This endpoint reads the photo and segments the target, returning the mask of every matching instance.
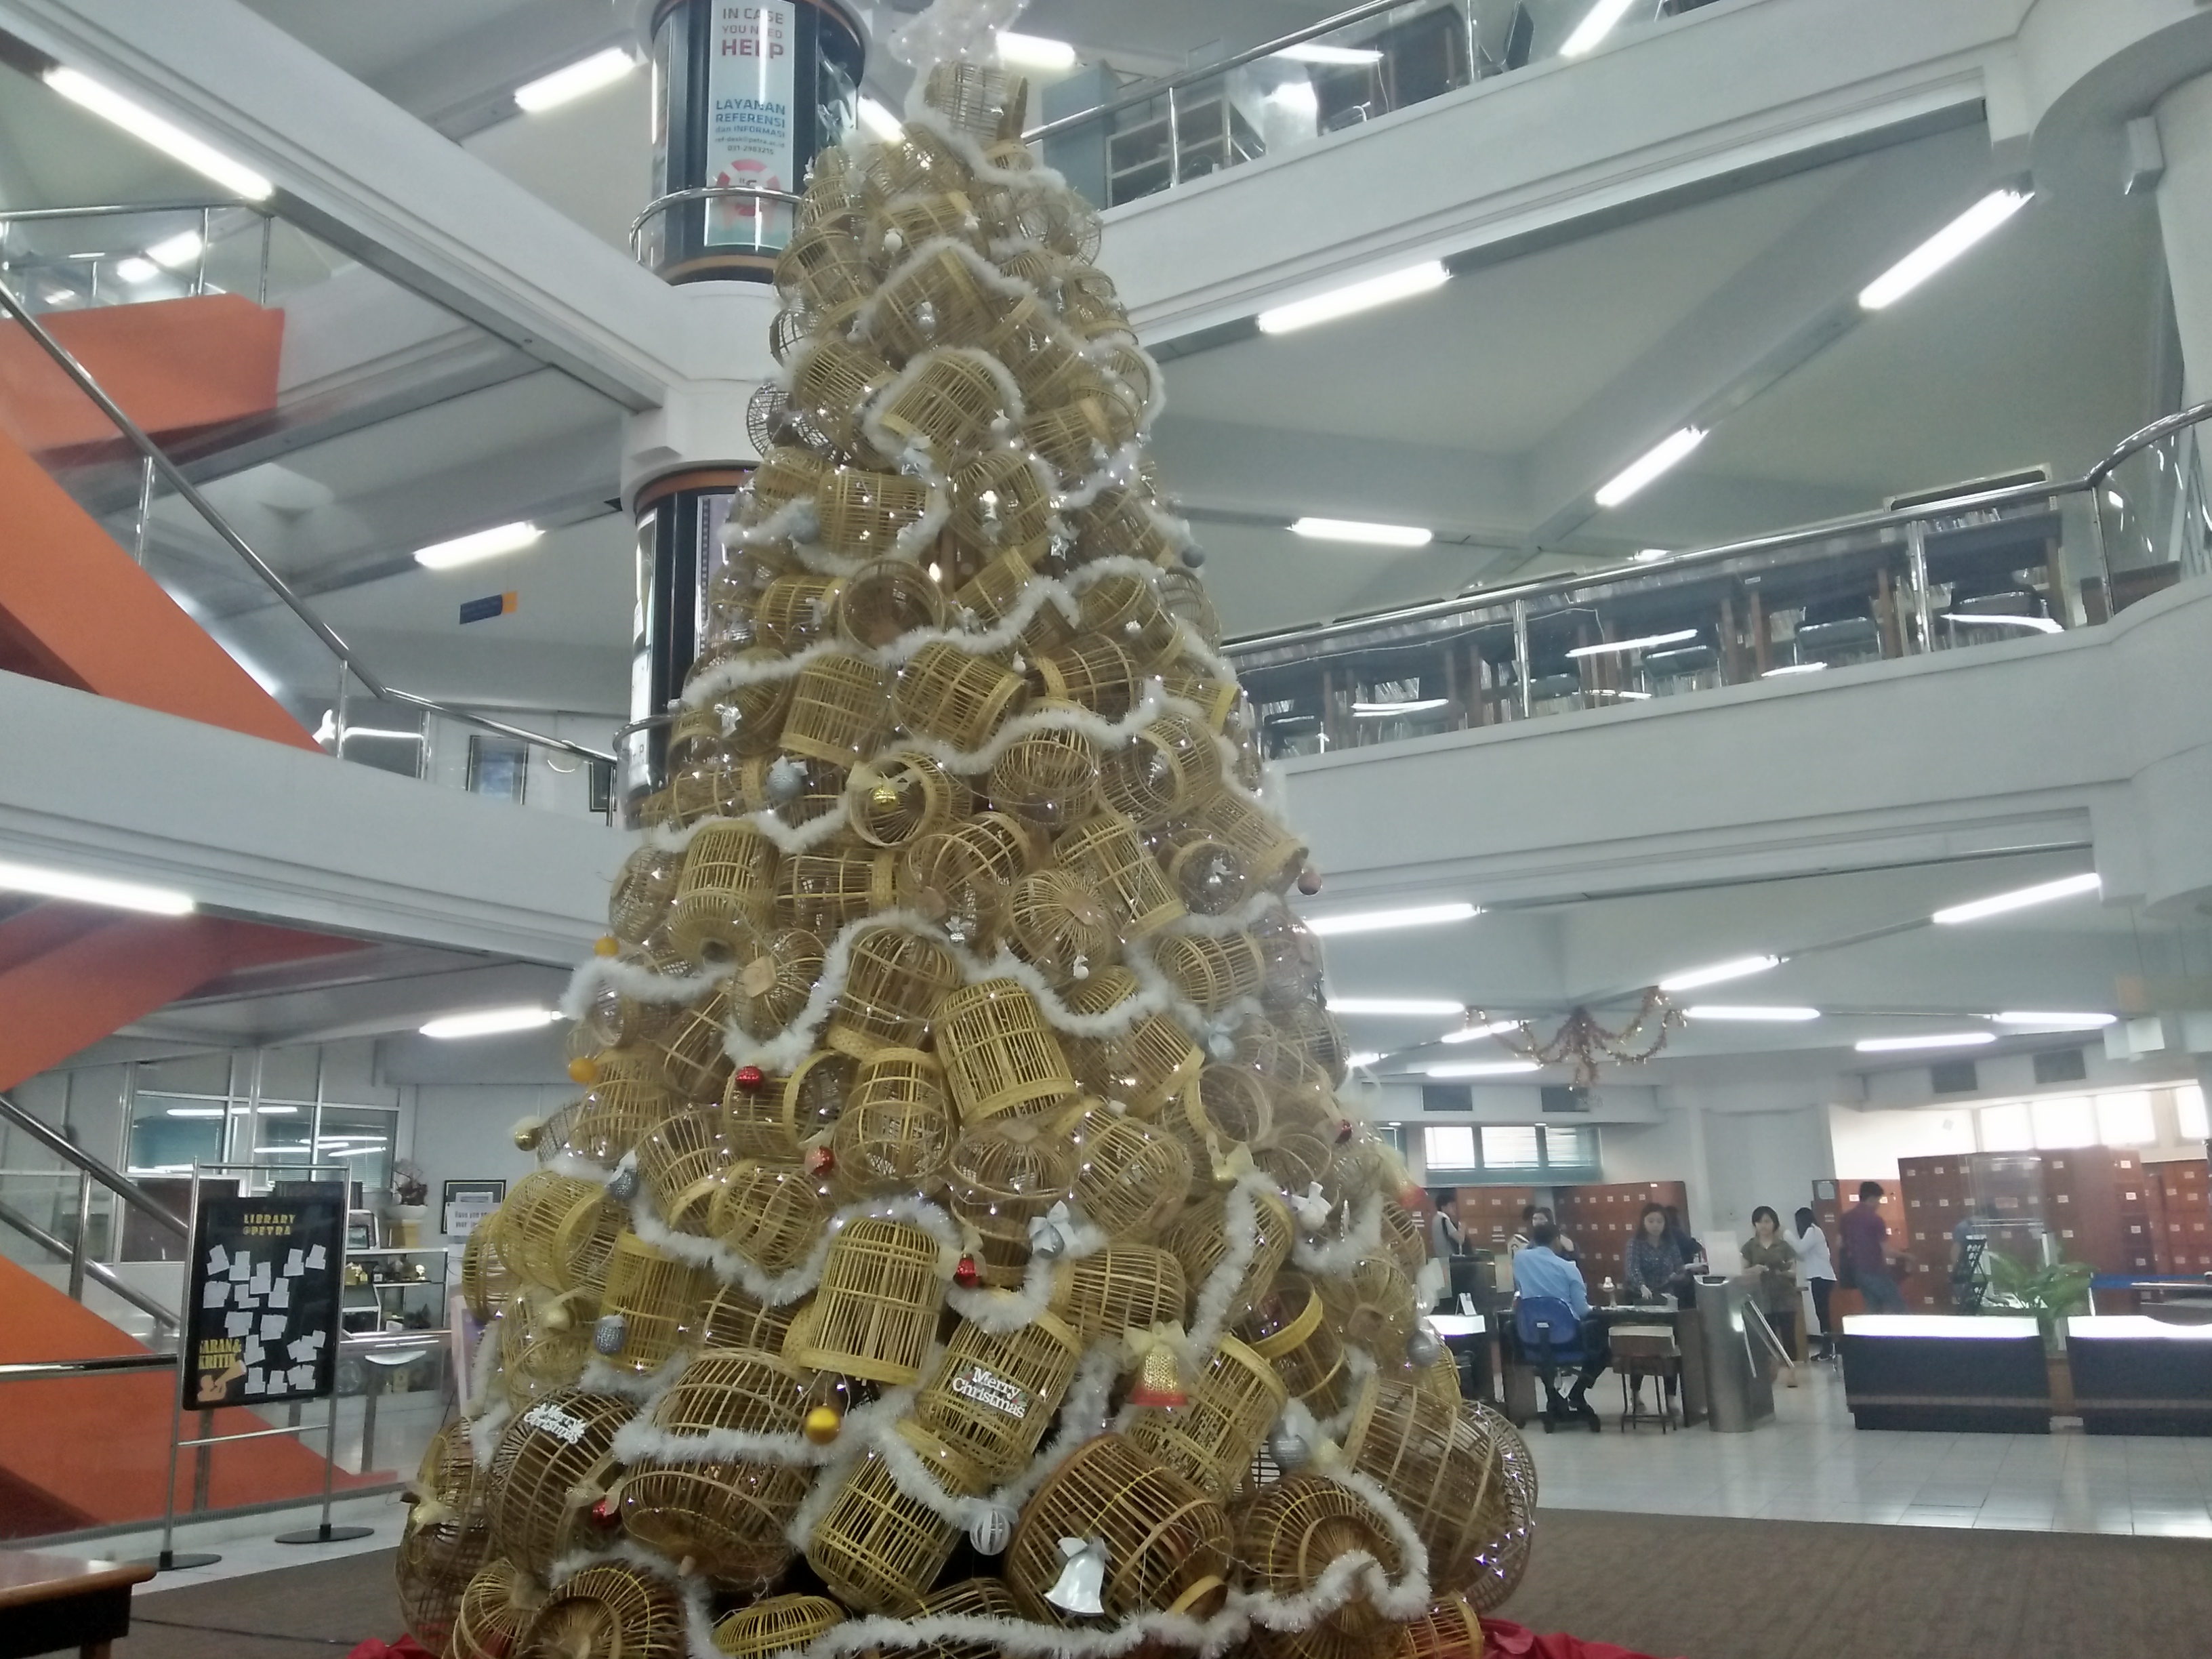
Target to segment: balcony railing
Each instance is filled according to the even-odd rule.
[[[2166,417],[2130,437],[2081,479],[2015,483],[1591,572],[1482,590],[1379,614],[1246,638],[1229,643],[1272,757],[1307,755],[1654,700],[2098,626],[2129,605],[2178,583],[2212,576],[2212,507],[2203,451],[2211,403]]]

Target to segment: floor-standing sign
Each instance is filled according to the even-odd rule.
[[[257,1194],[204,1189],[206,1176],[219,1171],[267,1178],[267,1166],[196,1165],[193,1172],[185,1294],[179,1320],[179,1390],[173,1404],[172,1443],[160,1565],[164,1571],[219,1559],[204,1553],[179,1557],[172,1548],[179,1451],[190,1445],[203,1456],[216,1443],[298,1433],[289,1425],[220,1437],[209,1432],[187,1439],[180,1433],[185,1410],[207,1414],[223,1407],[252,1407],[319,1401],[326,1402],[325,1471],[320,1526],[282,1536],[279,1541],[323,1541],[367,1535],[368,1528],[331,1528],[330,1516],[337,1447],[337,1369],[347,1190],[344,1181],[279,1180]]]

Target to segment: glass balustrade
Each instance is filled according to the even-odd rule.
[[[2207,405],[2146,430],[2085,480],[2013,486],[1591,573],[1477,592],[1379,616],[1231,642],[1226,650],[1237,665],[1271,757],[1319,754],[1537,718],[1623,707],[1939,653],[1980,648],[2091,627],[2162,588],[2212,574],[2212,505],[2206,492],[2200,441]]]

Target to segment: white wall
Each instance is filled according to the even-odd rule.
[[[438,1206],[444,1181],[460,1179],[505,1179],[511,1183],[538,1165],[534,1156],[516,1147],[512,1133],[516,1121],[526,1116],[545,1117],[577,1096],[575,1085],[526,1084],[501,1085],[413,1085],[402,1090],[413,1104],[412,1155],[429,1182],[433,1229],[443,1225]]]

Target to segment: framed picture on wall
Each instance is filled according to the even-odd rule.
[[[471,1231],[504,1200],[507,1182],[502,1179],[447,1180],[441,1184],[441,1231],[453,1240],[465,1240]]]

